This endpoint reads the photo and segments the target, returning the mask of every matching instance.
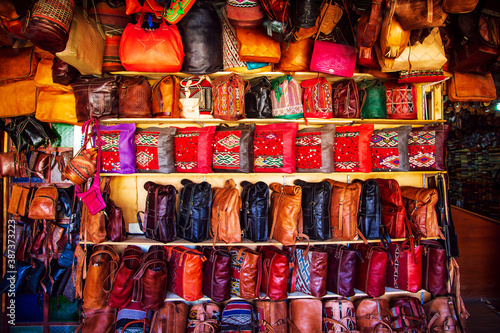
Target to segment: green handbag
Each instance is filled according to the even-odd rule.
[[[386,88],[380,81],[376,80],[364,80],[358,83],[360,98],[362,102],[361,107],[361,113],[363,119],[387,119],[386,98]]]

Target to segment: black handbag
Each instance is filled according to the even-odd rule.
[[[302,188],[302,208],[304,233],[311,239],[316,240],[326,240],[331,238],[330,217],[331,187],[330,183],[327,181],[323,181],[315,183],[311,182],[307,182],[300,180],[295,180],[294,183]]]
[[[173,185],[162,185],[149,181],[144,184],[144,188],[147,190],[146,205],[144,215],[144,222],[142,222],[139,215],[141,212],[137,214],[139,224],[146,237],[152,239],[165,243],[176,240],[175,211],[176,197],[177,191]]]
[[[6,125],[4,120],[0,118],[0,129],[7,132],[18,152],[29,150],[29,147],[36,149],[44,145],[56,142],[57,138],[56,134],[52,130],[48,123],[42,122],[38,120],[33,116],[21,116],[10,118],[10,122]]]
[[[182,179],[181,183],[183,187],[180,192],[180,199],[177,222],[178,227],[177,232],[179,236],[187,240],[195,243],[205,241],[208,237],[208,231],[210,220],[212,200],[212,193],[211,186],[208,182],[196,183],[186,179]]]
[[[45,274],[46,270],[44,263],[36,259],[33,259],[32,266],[29,270],[26,279],[24,287],[24,292],[31,294],[37,294],[41,292],[41,286],[40,284]]]
[[[271,97],[272,87],[270,82],[267,77],[263,76],[264,77],[259,77],[249,80],[250,85],[250,89],[245,95],[245,113],[247,118],[272,118],[272,106]]]
[[[10,270],[6,272],[0,284],[0,294],[7,292],[9,295],[12,291],[17,294],[21,291],[23,287],[29,272],[32,267],[31,264],[27,263],[23,261],[17,260],[16,264],[15,271]],[[11,282],[14,278],[15,283],[14,290],[11,290]]]
[[[52,298],[56,298],[62,295],[66,285],[71,277],[72,273],[72,267],[67,267],[61,266],[57,260],[53,259],[50,264],[50,275],[45,278],[44,283],[47,290],[47,294]]]
[[[204,0],[198,0],[193,5],[189,11],[177,24],[178,29],[182,40],[184,52],[184,57],[181,72],[197,75],[209,74],[223,70],[222,37],[222,26],[218,15],[215,6],[212,1]]]
[[[242,201],[242,207],[240,217],[241,228],[244,233],[244,237],[255,242],[262,242],[267,241],[268,235],[269,194],[269,188],[267,184],[260,181],[254,184],[247,181],[244,181],[240,183],[242,187],[241,197]]]
[[[292,23],[295,28],[311,28],[315,26],[317,17],[316,5],[316,1],[312,0],[290,0],[291,10],[291,19]]]

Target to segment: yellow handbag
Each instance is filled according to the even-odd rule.
[[[238,43],[238,51],[241,61],[269,63],[275,63],[279,62],[281,56],[280,43],[273,38],[267,35],[258,28],[249,28],[235,27],[237,41]]]
[[[34,83],[37,88],[41,91],[56,92],[68,92],[72,90],[70,85],[67,86],[56,83],[53,82],[52,75],[52,65],[53,61],[50,57],[46,57],[39,61],[37,70],[35,76]]]
[[[381,64],[388,68],[392,68],[395,59],[401,55],[409,43],[411,32],[403,30],[400,24],[395,17],[391,17],[391,15],[388,11],[384,16],[384,20],[383,21],[379,39],[379,44],[375,44],[375,48],[377,52],[377,56]]]
[[[279,63],[275,65],[276,70],[286,72],[309,71],[309,67],[311,59],[313,49],[314,39],[310,38],[294,42],[281,42],[281,57]]]
[[[35,118],[41,121],[46,122],[64,123],[74,125],[78,124],[76,113],[76,107],[75,98],[73,92],[56,92],[40,91],[37,100]]]
[[[37,91],[33,79],[32,79],[9,83],[4,85],[0,85],[0,118],[11,117],[34,114],[35,110],[35,104]]]

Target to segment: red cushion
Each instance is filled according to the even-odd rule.
[[[215,134],[215,126],[208,126],[203,128],[195,127],[177,128],[174,140],[175,166],[177,172],[194,173],[211,173],[212,171],[211,167],[212,161],[213,142]]]
[[[374,128],[374,124],[365,124],[357,126],[341,126],[336,128],[334,147],[335,168],[335,172],[363,172],[367,173],[372,171],[372,166],[370,146],[370,141]]]
[[[295,139],[298,128],[298,123],[286,123],[283,124],[257,125],[254,136],[254,172],[270,172],[295,173]]]

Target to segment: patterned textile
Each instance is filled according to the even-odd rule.
[[[146,329],[145,332],[149,332],[149,324],[153,314],[153,311],[149,310],[145,311],[141,310],[134,304],[133,308],[127,308],[119,310],[117,315],[116,326],[116,333],[143,333],[144,325],[146,325]],[[127,326],[125,330],[122,330],[128,323],[133,321],[143,321],[139,322],[133,323]],[[146,319],[146,322],[143,320]]]
[[[240,67],[246,67],[245,62],[241,61],[239,56],[238,49],[238,45],[236,37],[236,33],[234,27],[230,23],[227,17],[226,8],[222,6],[220,15],[221,19],[222,31],[223,53],[223,67],[225,71],[236,68]]]
[[[317,79],[311,79],[303,81],[300,84],[303,89],[304,112],[306,118],[317,118],[328,119],[333,117],[332,94],[332,87],[323,76]]]
[[[436,161],[436,156],[435,152],[436,148],[436,131],[411,131],[409,137],[409,152],[410,168],[414,168],[418,169],[425,168],[434,168]]]
[[[213,106],[213,117],[226,120],[237,120],[245,118],[244,104],[245,94],[245,83],[241,77],[237,74],[233,73],[225,76],[214,79],[212,86]]]
[[[355,330],[356,328],[356,322],[350,319],[345,320],[341,322],[350,330]],[[334,318],[334,315],[331,307],[325,307],[324,310],[324,317],[329,318]],[[326,331],[330,332],[330,331],[334,332],[335,327],[334,323],[326,321],[324,321],[324,326],[326,329]],[[349,317],[356,318],[355,308],[353,306],[352,308],[348,308],[346,315],[346,317]]]
[[[158,154],[158,144],[160,132],[143,132],[136,134],[135,138],[136,152],[137,160],[136,168],[140,170],[155,170],[159,169]]]
[[[336,128],[334,148],[335,172],[372,172],[372,165],[370,147],[370,139],[374,129],[373,124],[365,124],[358,126],[341,126]]]
[[[101,131],[101,139],[105,142],[102,148],[102,166],[101,168],[104,172],[109,171],[117,171],[121,170],[120,161],[119,147],[120,135],[121,131]]]
[[[392,82],[385,82],[386,89],[386,93],[387,113],[389,119],[417,119],[417,112],[415,100],[416,98],[416,92],[414,86],[410,84],[400,84]]]
[[[175,164],[177,172],[186,172],[189,170],[197,169],[198,165],[198,145],[199,133],[194,132],[192,133],[180,133],[175,135],[174,140]]]
[[[239,260],[237,259],[238,257],[238,251],[237,249],[233,249],[230,251],[231,255],[231,273],[232,271],[231,278],[231,296],[239,297],[240,295],[240,271],[246,255],[244,251],[242,253]]]
[[[295,251],[294,256],[296,260],[297,270],[296,291],[302,292],[309,295],[311,294],[311,290],[310,285],[311,285],[310,276],[310,271],[311,267],[310,267],[312,259],[312,252],[309,252],[305,258],[304,255],[305,250],[296,248]]]
[[[192,116],[187,117],[186,114],[198,113],[205,118],[212,118],[211,114],[213,109],[212,86],[210,79],[206,76],[199,77],[195,76],[193,77],[188,77],[182,80],[180,84],[180,105],[182,109],[181,114],[186,118],[195,118]]]
[[[284,76],[271,80],[272,88],[271,98],[272,106],[272,114],[274,118],[296,119],[303,118],[302,89],[299,83],[289,75]]]
[[[232,301],[227,304],[222,313],[221,326],[221,333],[231,333],[235,332],[242,333],[252,333],[253,307],[251,303],[244,301]]]
[[[215,136],[213,152],[213,158],[212,165],[214,169],[222,168],[225,169],[238,169],[240,166],[240,147],[241,131],[220,131],[215,133]]]
[[[373,167],[375,169],[387,169],[389,170],[398,168],[400,163],[399,159],[398,138],[398,131],[392,131],[390,132],[380,132],[372,135],[370,143]]]
[[[309,132],[307,133],[297,133],[295,141],[295,147],[296,169],[318,169],[322,167],[321,132]]]
[[[271,168],[279,168],[283,167],[283,144],[284,146],[283,137],[283,131],[263,131],[256,134],[254,142],[254,167]]]

